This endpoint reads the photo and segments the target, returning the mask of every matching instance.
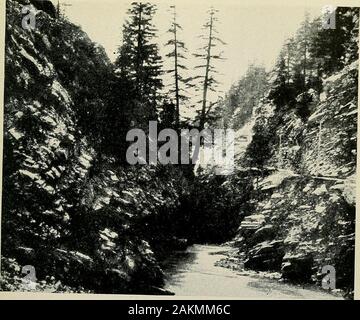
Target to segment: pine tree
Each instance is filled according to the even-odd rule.
[[[173,75],[174,82],[173,83],[172,88],[169,92],[170,96],[175,96],[175,111],[176,115],[175,124],[177,128],[179,128],[180,118],[180,105],[181,101],[185,101],[189,99],[186,95],[186,89],[190,84],[190,78],[186,78],[182,75],[181,71],[187,70],[187,67],[181,62],[186,59],[184,55],[187,50],[185,46],[184,42],[180,41],[178,36],[179,30],[182,30],[182,28],[177,21],[177,15],[175,6],[171,6],[173,16],[170,29],[168,31],[171,35],[171,39],[164,45],[172,48],[170,52],[165,56],[173,59],[173,67],[166,72]]]
[[[206,40],[206,45],[200,49],[205,52],[194,54],[194,56],[199,58],[205,62],[200,65],[196,66],[195,68],[204,70],[204,75],[195,77],[202,80],[202,99],[198,102],[201,102],[201,108],[200,112],[199,127],[201,131],[203,129],[206,121],[206,116],[210,113],[210,109],[216,104],[216,102],[208,104],[208,91],[215,91],[216,87],[219,83],[214,77],[214,74],[217,73],[212,61],[217,60],[224,59],[220,53],[213,53],[214,49],[219,43],[225,45],[225,42],[216,35],[218,32],[215,27],[215,25],[218,20],[218,18],[214,15],[219,11],[212,8],[209,11],[209,20],[204,24],[203,28],[208,31],[208,36],[201,36],[202,39]]]
[[[293,83],[295,79],[291,79],[291,75],[292,71],[289,61],[289,56],[287,51],[283,50],[280,55],[273,71],[272,72],[274,77],[268,97],[269,99],[273,100],[276,106],[281,109],[286,105],[287,105],[294,100]],[[303,80],[302,76],[299,80],[302,86]],[[297,75],[295,73],[295,78]]]
[[[310,30],[310,22],[309,13],[305,13],[305,18],[299,29],[297,33],[296,41],[297,45],[297,60],[301,68],[301,75],[302,81],[301,88],[303,92],[305,91],[307,82],[307,78],[308,76],[307,71],[309,66],[309,62],[308,58],[309,54]]]
[[[162,63],[161,58],[158,52],[158,47],[153,41],[156,36],[156,29],[152,23],[153,17],[156,11],[156,6],[149,3],[143,3],[133,2],[131,7],[128,12],[129,18],[125,23],[123,29],[123,44],[119,50],[119,55],[115,63],[119,78],[126,79],[126,82],[132,84],[129,89],[133,91],[134,99],[133,104],[133,116],[138,124],[146,124],[149,120],[153,120],[157,118],[157,103],[160,97],[159,92],[163,85],[161,80],[162,68]]]
[[[358,58],[358,32],[359,10],[358,8],[353,8],[337,7],[335,14],[335,18],[336,24],[335,29],[326,29],[322,28],[322,22],[320,19],[316,19],[313,23],[317,25],[317,31],[313,36],[309,49],[311,53],[318,61],[319,74],[327,76],[334,72],[342,69],[345,64]]]
[[[160,127],[161,129],[172,128],[176,125],[177,119],[176,107],[173,102],[170,102],[166,100],[163,103],[162,109],[159,113],[160,123]]]
[[[293,56],[296,59],[293,63],[293,71],[295,87],[297,93],[301,93],[310,88],[314,88],[320,91],[321,89],[321,81],[320,62],[327,54],[319,56],[315,54],[314,45],[317,41],[317,36],[322,28],[319,18],[311,21],[307,12],[305,18],[298,31],[295,39],[294,40],[295,48]]]
[[[289,38],[286,42],[281,54],[283,54],[284,60],[285,58],[286,70],[286,82],[288,86],[293,80],[292,79],[293,74],[292,73],[292,68],[295,62],[297,61],[294,61],[295,56],[296,44],[294,38]]]

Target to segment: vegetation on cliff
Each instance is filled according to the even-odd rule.
[[[336,8],[336,29],[322,29],[320,20],[306,17],[297,34],[284,45],[274,69],[269,73],[261,66],[251,65],[246,73],[216,105],[209,101],[208,90],[216,89],[215,68],[212,64],[222,56],[211,51],[213,40],[223,44],[213,33],[217,10],[211,10],[205,28],[209,33],[205,53],[197,55],[208,63],[199,67],[206,75],[182,78],[178,69],[187,70],[180,62],[185,44],[176,38],[180,29],[175,16],[170,31],[174,37],[168,44],[174,49],[167,58],[181,58],[170,71],[173,76],[175,89],[164,95],[162,59],[154,41],[157,31],[152,21],[157,6],[147,3],[133,3],[123,30],[123,40],[115,63],[111,63],[102,47],[92,42],[82,30],[57,12],[49,1],[8,0],[6,34],[2,229],[1,288],[5,290],[37,290],[54,292],[139,293],[162,293],[163,275],[159,261],[173,248],[183,248],[192,243],[221,243],[232,240],[245,268],[263,271],[278,271],[284,279],[296,282],[320,282],[322,266],[331,265],[336,269],[337,288],[353,291],[355,234],[355,193],[358,63],[358,8]],[[132,128],[147,129],[149,121],[160,119],[159,129],[200,128],[218,126],[234,129],[242,144],[237,153],[234,174],[229,176],[217,176],[212,168],[200,168],[195,172],[193,165],[127,165],[125,159],[127,146],[126,133]],[[181,89],[200,78],[202,96],[200,113],[192,122],[180,121],[179,110],[188,102]],[[36,8],[36,29],[24,29],[19,22],[24,4]],[[31,265],[36,271],[35,288],[24,287],[22,268]]]
[[[238,248],[247,269],[280,271],[283,278],[298,282],[321,282],[323,266],[330,265],[335,266],[337,287],[352,291],[354,283],[355,217],[355,190],[358,78],[358,36],[359,10],[350,8],[336,8],[336,29],[323,30],[319,19],[310,21],[307,17],[294,39],[289,39],[279,57],[278,63],[270,76],[268,92],[254,109],[249,122],[252,127],[252,136],[246,150],[238,159],[238,173],[251,178],[253,188],[249,188],[249,202],[254,204],[238,214],[244,216],[233,242]],[[235,107],[233,118],[238,113]]]

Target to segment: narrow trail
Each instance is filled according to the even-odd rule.
[[[319,300],[342,299],[315,288],[305,288],[290,284],[282,283],[276,280],[241,275],[236,272],[213,264],[225,256],[223,252],[231,249],[227,247],[214,245],[193,245],[185,251],[180,251],[176,252],[164,262],[164,269],[166,277],[166,281],[164,289],[172,291],[177,295],[186,296],[219,297],[232,297],[242,299],[314,299]]]

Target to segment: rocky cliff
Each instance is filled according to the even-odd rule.
[[[337,288],[353,288],[355,232],[355,189],[357,114],[357,74],[358,62],[354,61],[341,71],[324,80],[324,90],[320,95],[311,89],[297,97],[297,102],[307,98],[307,106],[310,110],[310,117],[304,122],[296,111],[285,113],[279,120],[279,112],[271,102],[265,101],[257,107],[255,118],[255,125],[274,132],[274,141],[268,148],[268,155],[261,174],[257,174],[253,181],[252,200],[254,207],[241,223],[235,242],[244,256],[244,267],[250,269],[279,271],[284,279],[300,282],[320,282],[324,275],[320,272],[325,265],[335,266]]]
[[[154,288],[162,284],[162,272],[158,264],[151,242],[160,237],[170,237],[171,231],[161,233],[161,220],[172,219],[183,191],[181,174],[171,169],[119,166],[113,157],[102,153],[99,142],[102,137],[101,130],[90,127],[99,110],[106,109],[107,80],[112,77],[112,68],[103,48],[92,42],[83,31],[63,18],[51,15],[34,7],[27,1],[8,1],[7,11],[4,146],[4,168],[2,222],[2,288],[6,290],[24,290],[21,271],[23,265],[35,266],[37,280],[35,290],[60,291],[126,292],[160,292]],[[37,15],[35,29],[25,29],[21,27],[22,7],[29,4]],[[165,171],[166,180],[159,178],[159,171]],[[96,119],[99,126],[103,125],[100,119]],[[155,229],[154,233],[143,232]]]

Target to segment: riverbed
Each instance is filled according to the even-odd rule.
[[[276,280],[247,275],[242,275],[237,272],[230,269],[219,266],[215,266],[215,263],[226,256],[224,252],[232,248],[218,245],[192,245],[184,251],[179,251],[175,252],[163,263],[165,275],[165,284],[164,289],[171,291],[177,296],[225,297],[241,299],[314,299],[319,300],[340,299],[342,298],[323,291],[319,288],[307,288],[297,285],[280,282]]]

